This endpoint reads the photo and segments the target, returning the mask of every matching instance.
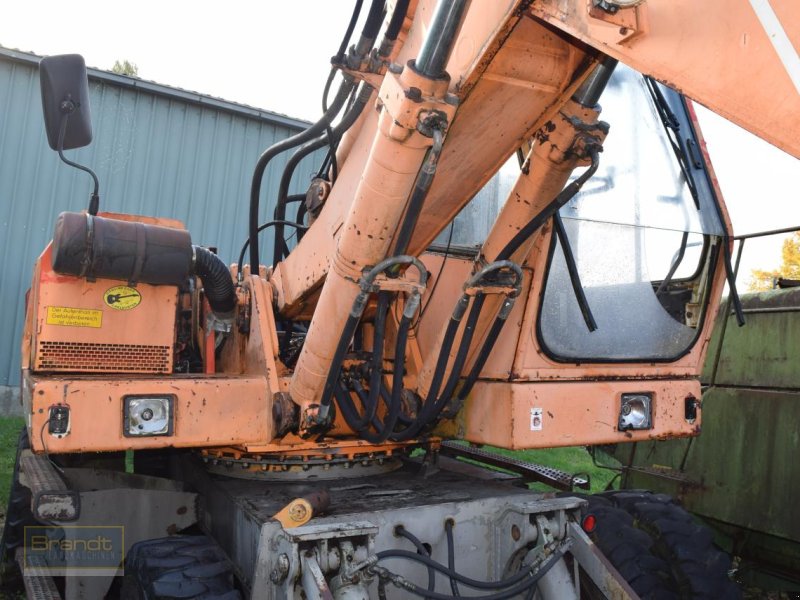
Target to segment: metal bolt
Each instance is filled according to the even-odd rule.
[[[403,66],[401,64],[395,63],[390,63],[388,67],[388,69],[391,73],[396,74],[401,74],[403,70]]]
[[[275,568],[271,571],[270,578],[271,582],[275,584],[280,584],[285,580],[288,574],[290,565],[288,556],[284,553],[279,556],[276,562]]]

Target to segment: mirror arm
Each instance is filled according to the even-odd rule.
[[[61,103],[61,108],[62,114],[60,126],[57,151],[60,158],[63,162],[87,173],[92,177],[94,183],[94,187],[89,204],[88,213],[93,216],[97,214],[99,207],[99,182],[95,173],[89,168],[72,161],[66,158],[63,153],[63,146],[69,117],[76,107],[73,101],[69,97]]]

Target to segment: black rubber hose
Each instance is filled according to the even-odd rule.
[[[428,416],[434,408],[444,375],[453,343],[469,298],[463,294],[449,321],[446,329],[429,390],[418,416],[406,429],[394,434],[389,438],[395,441],[404,441],[415,437],[428,423]]]
[[[400,418],[402,398],[404,367],[408,335],[413,316],[404,314],[399,324],[396,338],[392,386],[392,392],[384,428],[384,441],[389,438]]]
[[[342,61],[346,52],[348,44],[356,25],[363,4],[363,0],[356,0],[352,14],[345,33],[338,49],[336,56],[334,57],[334,61],[338,63]]]
[[[244,257],[251,241],[247,238],[240,252],[238,263],[238,273],[241,274],[243,269]],[[300,223],[288,221],[282,221],[281,225],[293,227],[299,231],[307,229],[306,227]],[[259,233],[268,228],[277,226],[278,222],[273,220],[259,225],[257,232]]]
[[[274,144],[259,157],[252,177],[250,196],[249,220],[250,262],[252,272],[258,272],[260,263],[258,243],[258,232],[260,213],[260,203],[261,187],[264,174],[269,163],[274,157],[285,151],[305,143],[322,133],[336,116],[348,97],[354,85],[353,81],[348,78],[341,85],[331,106],[319,120],[302,132]]]
[[[409,200],[407,209],[397,236],[397,241],[393,254],[405,254],[409,244],[420,214],[434,178],[443,145],[443,136],[440,130],[434,130],[434,142],[427,154],[420,168]]]
[[[447,541],[448,555],[448,567],[450,570],[455,572],[455,549],[453,531],[453,521],[448,518],[445,522],[445,529]],[[455,597],[460,597],[457,580],[454,578],[449,578],[452,595]]]
[[[410,0],[398,0],[396,3],[395,8],[385,33],[385,38],[390,41],[395,41],[405,19]]]
[[[394,390],[390,390],[383,384],[381,391],[381,397],[388,412],[388,410],[391,405],[391,397]],[[403,414],[401,409],[401,412],[398,416],[398,422],[399,422],[406,426],[413,422],[413,419]],[[402,394],[402,388],[401,391]]]
[[[202,280],[205,296],[211,308],[215,313],[224,314],[231,313],[235,308],[237,301],[235,287],[229,269],[221,259],[207,249],[199,246],[193,246],[194,257],[193,264],[193,273]]]
[[[560,215],[557,211],[553,216],[554,230],[557,238],[561,245],[562,251],[573,291],[588,330],[592,332],[598,328],[595,319],[588,302],[580,277],[567,233]]]
[[[384,343],[386,324],[386,319],[391,297],[391,293],[382,291],[378,295],[378,301],[374,324],[373,347],[372,352],[370,378],[369,383],[368,408],[369,412],[365,415],[367,427],[371,423],[373,418],[376,414],[379,401],[379,396],[383,373],[383,365]]]
[[[578,193],[586,181],[594,175],[599,166],[599,159],[597,150],[591,150],[591,166],[574,181],[566,186],[548,205],[528,222],[506,245],[500,252],[495,260],[508,260],[520,246],[564,205]]]
[[[342,387],[341,383],[337,380],[333,392],[336,400],[336,404],[341,411],[347,425],[353,430],[358,432],[362,439],[370,443],[375,444],[380,443],[381,436],[373,433],[365,428],[360,430],[354,425],[361,421],[361,417],[352,401],[349,391]],[[365,400],[364,396],[361,396],[363,403]],[[354,381],[354,385],[361,385]],[[363,387],[361,391],[363,395]]]
[[[283,221],[286,217],[286,206],[289,196],[288,192],[295,169],[303,158],[329,144],[334,144],[355,122],[361,114],[369,99],[373,90],[371,86],[364,84],[359,91],[356,100],[337,125],[332,129],[328,127],[323,135],[304,144],[294,152],[285,165],[279,185],[277,200],[273,216],[275,221]],[[273,256],[273,267],[279,262],[287,252],[282,226],[277,226],[275,234]]]
[[[485,295],[479,292],[474,298],[465,326],[461,341],[454,361],[448,381],[442,394],[438,401],[434,407],[432,421],[436,419],[446,404],[452,397],[461,375],[465,363],[475,330],[485,299]]]
[[[506,320],[498,316],[494,321],[490,329],[475,361],[462,387],[459,391],[457,402],[459,405],[467,397],[485,364]]]
[[[377,37],[379,31],[382,23],[385,4],[384,0],[373,0],[361,33],[362,37],[373,40]]]
[[[454,571],[428,557],[416,554],[410,551],[393,549],[376,553],[379,561],[393,558],[398,559],[403,558],[429,566],[446,576],[451,577],[469,587],[485,590],[504,590],[496,593],[482,596],[471,596],[483,600],[503,600],[514,597],[537,583],[563,556],[564,552],[560,550],[555,551],[547,561],[533,574],[526,569],[507,579],[490,582],[475,580]],[[421,596],[430,595],[430,597],[439,600],[452,600],[455,596],[433,592],[429,592],[414,585],[418,589],[406,588]]]
[[[397,535],[402,536],[413,544],[417,550],[418,554],[430,557],[430,552],[417,537],[405,529],[402,525],[398,525],[395,529]],[[428,575],[428,590],[433,591],[435,587],[435,570],[430,566],[427,567]]]
[[[361,313],[354,315],[352,311],[345,324],[332,360],[330,366],[320,401],[320,411],[326,410],[330,405],[333,393],[338,384],[341,366],[361,317]]]

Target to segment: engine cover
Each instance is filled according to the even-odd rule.
[[[176,316],[179,289],[175,286],[139,284],[134,288],[121,281],[108,279],[89,281],[83,278],[55,273],[52,268],[52,249],[49,245],[38,261],[31,290],[28,318],[36,320],[31,323],[31,368],[37,372],[110,373],[169,373],[173,371]]]

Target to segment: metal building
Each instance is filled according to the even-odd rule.
[[[90,147],[66,153],[71,159],[94,168],[100,180],[101,210],[177,218],[184,222],[196,244],[215,246],[226,263],[234,261],[245,238],[251,174],[259,153],[276,141],[294,134],[308,124],[304,121],[135,78],[89,68],[89,80],[94,139]],[[92,183],[86,174],[63,164],[47,144],[41,108],[38,69],[39,56],[0,47],[0,299],[0,396],[8,399],[19,382],[19,347],[24,315],[24,304],[34,261],[50,239],[56,217],[62,210],[82,211],[87,206]],[[275,191],[288,153],[272,162],[266,176],[261,206],[265,218],[273,212]],[[303,190],[321,157],[313,155],[302,162],[295,173],[294,192]],[[268,252],[273,243],[267,230],[262,247]]]

